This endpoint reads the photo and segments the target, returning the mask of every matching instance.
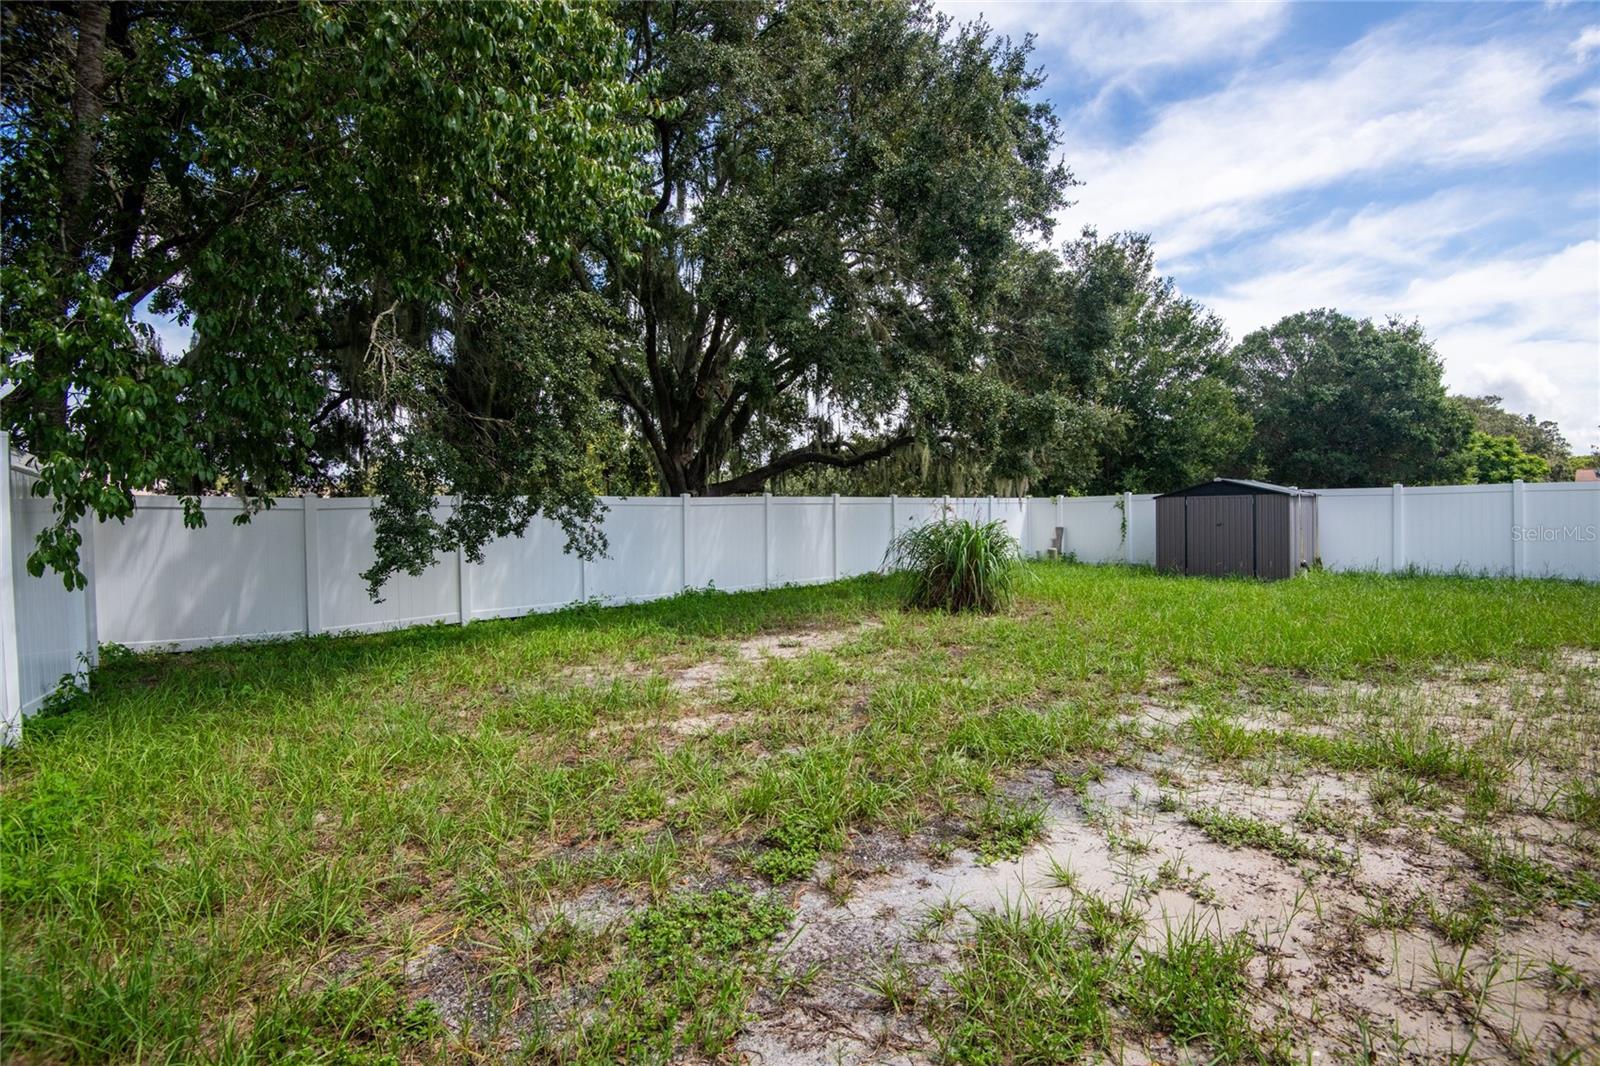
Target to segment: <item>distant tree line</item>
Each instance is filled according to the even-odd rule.
[[[470,556],[542,513],[561,522],[575,551],[596,550],[596,494],[777,492],[1070,493],[1165,490],[1218,474],[1247,474],[1310,487],[1568,475],[1568,447],[1553,424],[1504,411],[1496,397],[1450,397],[1422,325],[1308,310],[1232,343],[1219,318],[1159,275],[1148,237],[1091,230],[1052,246],[1054,220],[1074,186],[1028,45],[996,37],[982,24],[956,26],[919,0],[568,5],[510,2],[415,4],[379,0],[355,5],[279,2],[209,5],[71,3],[5,6],[0,135],[3,267],[4,424],[37,462],[57,514],[30,563],[78,579],[79,517],[125,518],[138,490],[236,494],[253,510],[285,491],[341,491],[381,495],[373,586],[459,546]],[[165,352],[148,318],[172,317],[194,333],[186,352]],[[431,507],[439,492],[460,500],[448,516]]]

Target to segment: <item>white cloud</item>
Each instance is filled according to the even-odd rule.
[[[1360,210],[1342,223],[1320,222],[1280,235],[1263,246],[1248,277],[1201,296],[1223,316],[1237,336],[1295,312],[1323,305],[1379,321],[1390,314],[1421,320],[1445,363],[1447,384],[1458,393],[1502,395],[1510,408],[1556,420],[1575,447],[1587,449],[1600,443],[1600,240],[1585,240],[1552,250],[1483,255],[1475,241],[1447,254],[1451,241],[1497,219],[1482,216],[1483,190],[1452,190],[1392,208]]]
[[[1595,142],[1594,90],[1571,87],[1583,69],[1572,56],[1600,48],[1600,28],[1568,50],[1562,38],[1492,35],[1471,43],[1401,19],[1314,61],[1245,64],[1221,89],[1155,106],[1147,126],[1121,142],[1084,143],[1100,116],[1080,113],[1066,121],[1066,157],[1085,184],[1061,222],[1068,231],[1090,222],[1105,232],[1129,228],[1152,233],[1158,254],[1188,292],[1212,305],[1238,336],[1297,311],[1328,305],[1358,316],[1419,318],[1445,360],[1447,384],[1459,392],[1501,394],[1511,406],[1556,420],[1579,448],[1600,444],[1600,245],[1593,187],[1583,181],[1556,207],[1534,161]],[[1485,166],[1516,176],[1466,179],[1460,173]]]
[[[1571,50],[1581,59],[1586,59],[1591,52],[1600,51],[1600,25],[1592,25],[1585,28],[1571,46]]]
[[[1174,258],[1270,223],[1277,202],[1342,183],[1392,173],[1409,178],[1434,170],[1520,159],[1593,133],[1593,116],[1587,110],[1546,99],[1571,70],[1528,44],[1491,41],[1476,45],[1438,43],[1388,27],[1338,52],[1322,69],[1308,71],[1284,64],[1242,74],[1218,92],[1169,104],[1133,143],[1074,149],[1070,122],[1067,135],[1069,159],[1084,185],[1068,218],[1092,221],[1103,228],[1152,231],[1165,255]]]
[[[1004,0],[944,0],[937,5],[962,23],[983,16],[997,31],[1019,39],[1028,32],[1037,35],[1040,51],[1065,58],[1073,75],[1089,75],[1117,82],[1135,80],[1140,73],[1160,68],[1175,68],[1252,54],[1282,31],[1288,17],[1287,5],[1276,2],[1240,3],[1170,2],[1110,4],[1018,3]]]

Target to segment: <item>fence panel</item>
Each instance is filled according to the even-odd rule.
[[[235,499],[202,500],[207,525],[199,529],[185,528],[179,498],[166,496],[139,496],[134,513],[126,522],[95,523],[92,532],[97,571],[94,591],[99,640],[135,648],[195,647],[247,638],[282,637],[306,632],[305,534],[301,500],[283,499],[242,526],[231,521],[241,510]]]
[[[0,597],[6,618],[0,628],[0,662],[4,662],[4,695],[0,702],[0,742],[11,743],[20,731],[22,719],[33,713],[67,676],[82,677],[93,655],[92,619],[88,594],[82,590],[68,590],[60,576],[49,571],[37,578],[27,573],[26,560],[33,550],[37,534],[52,521],[51,501],[31,495],[36,477],[24,467],[11,464],[8,454],[1,456],[8,473],[4,519],[5,558],[0,563],[9,567],[6,595]],[[83,569],[92,576],[94,562],[86,557]]]
[[[1370,570],[1387,571],[1393,568],[1394,553],[1393,490],[1389,488],[1319,490],[1317,498],[1318,553],[1325,567],[1335,570]]]
[[[655,599],[678,593],[684,588],[682,504],[678,499],[638,498],[625,501],[606,499],[608,507],[602,527],[607,543],[606,555],[587,564],[586,597],[618,603]]]
[[[1515,519],[1514,537],[1523,554],[1522,575],[1532,577],[1555,576],[1600,581],[1600,487],[1576,483],[1524,484],[1522,514]]]
[[[1156,561],[1156,540],[1157,532],[1155,495],[1151,494],[1132,495],[1128,511],[1128,536],[1131,542],[1131,553],[1129,561],[1137,564],[1154,566]]]
[[[766,583],[767,552],[767,510],[762,497],[730,497],[690,500],[687,517],[688,526],[689,588],[713,588],[729,592],[763,588]]]
[[[1425,571],[1504,575],[1512,573],[1512,490],[1510,485],[1407,487],[1403,493],[1403,522],[1406,565]]]
[[[420,575],[394,574],[383,587],[381,603],[372,602],[360,573],[371,566],[375,558],[371,499],[364,498],[315,500],[308,542],[314,555],[307,582],[316,592],[316,615],[308,628],[314,632],[369,632],[443,621],[458,621],[460,601],[459,571],[454,556],[436,561]],[[449,505],[441,503],[436,509],[436,518],[447,516]]]
[[[1061,506],[1065,536],[1062,551],[1084,562],[1097,563],[1126,562],[1126,547],[1123,540],[1121,497],[1113,496],[1069,497],[1062,500]]]
[[[833,579],[833,506],[829,497],[770,497],[771,523],[772,581],[773,585],[816,583]]]
[[[566,534],[556,522],[535,517],[521,537],[496,539],[484,546],[482,564],[467,563],[463,569],[467,583],[470,619],[504,618],[557,609],[585,598],[583,567],[577,557],[565,553]]]
[[[841,577],[853,576],[877,571],[883,565],[890,538],[891,507],[889,498],[839,498],[839,564]]]

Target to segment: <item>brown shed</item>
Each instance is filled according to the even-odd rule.
[[[1249,575],[1269,580],[1294,576],[1314,563],[1317,556],[1316,495],[1309,491],[1243,479],[1220,478],[1156,497],[1157,567],[1164,570],[1201,575]]]

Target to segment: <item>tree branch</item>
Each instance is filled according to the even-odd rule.
[[[708,489],[710,495],[722,496],[759,491],[768,480],[785,472],[804,466],[819,465],[842,469],[852,469],[886,457],[911,444],[915,438],[909,433],[902,433],[865,452],[845,454],[810,448],[797,449],[781,454],[762,466],[730,479],[710,485]]]

